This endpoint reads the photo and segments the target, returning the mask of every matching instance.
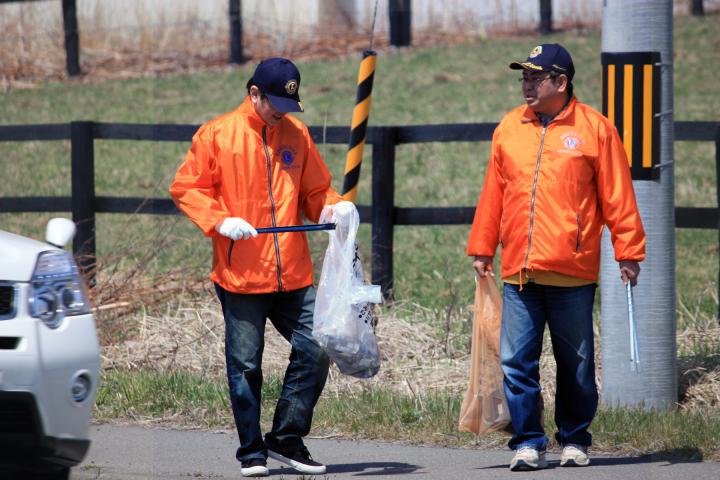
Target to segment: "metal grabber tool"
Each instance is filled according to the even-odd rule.
[[[637,334],[637,328],[634,316],[633,300],[632,285],[628,279],[626,286],[627,294],[628,311],[630,350],[630,370],[634,372],[639,372],[639,365],[640,361],[639,354]]]
[[[289,232],[311,231],[326,230],[334,230],[337,226],[333,223],[327,223],[323,224],[299,225],[288,226],[256,228],[258,234],[278,233]],[[229,266],[231,263],[231,254],[236,240],[231,240],[227,258]]]

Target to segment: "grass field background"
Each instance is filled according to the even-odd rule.
[[[537,40],[533,38],[504,38],[457,46],[381,52],[378,58],[370,125],[396,125],[465,122],[498,122],[504,112],[522,102],[516,72],[506,68],[510,60],[523,58]],[[0,124],[69,122],[83,119],[108,122],[177,123],[199,124],[235,107],[245,97],[244,85],[254,66],[249,65],[194,74],[93,83],[80,81],[42,84],[30,89],[8,91],[0,96]],[[473,274],[463,251],[470,226],[398,227],[395,234],[396,298],[440,309],[458,295],[469,302]],[[397,148],[395,200],[398,206],[474,206],[487,164],[489,142],[473,143],[404,145]],[[96,141],[96,188],[99,195],[167,197],[167,188],[189,145],[181,143],[116,141]],[[164,233],[168,242],[150,262],[158,272],[181,265],[208,265],[209,245],[185,219],[104,214],[98,216],[98,253],[101,258],[118,251],[128,252],[124,261],[132,262],[128,240],[142,252],[148,251],[142,244],[158,245],[157,235]],[[708,46],[720,41],[717,18],[678,17],[675,24],[675,120],[716,120],[719,103],[711,66],[718,57]],[[2,144],[4,172],[0,195],[70,195],[69,142],[11,142]],[[309,125],[347,125],[352,113],[358,60],[350,58],[299,65],[303,76],[301,91],[307,110],[301,117]],[[677,282],[680,301],[710,316],[714,310],[713,287],[717,277],[717,233],[712,231],[677,230]],[[710,143],[676,142],[676,205],[681,206],[715,206],[714,146]],[[565,44],[573,55],[577,71],[574,88],[579,99],[599,109],[600,97],[599,32],[556,34],[550,40]],[[37,236],[50,214],[0,215],[5,229]],[[335,177],[333,185],[340,190],[346,146],[318,145]],[[370,147],[366,148],[358,204],[370,204]],[[369,256],[369,225],[361,226],[361,241],[366,261]],[[324,247],[324,235],[313,235],[314,250],[319,254]],[[437,291],[438,276],[447,288]]]
[[[600,32],[562,32],[548,37],[504,37],[451,46],[379,52],[369,125],[403,125],[499,121],[504,113],[522,102],[517,72],[507,69],[510,60],[524,59],[536,43],[557,41],[568,47],[576,64],[575,92],[581,101],[600,107]],[[715,377],[700,409],[646,417],[627,410],[601,412],[593,426],[600,446],[632,452],[675,452],[682,456],[720,458],[720,426],[717,421],[720,404],[720,344],[717,326],[718,231],[711,230],[676,230],[679,359],[684,383]],[[81,121],[199,124],[236,107],[245,95],[245,85],[254,65],[184,74],[99,82],[88,79],[45,83],[0,94],[0,125]],[[474,277],[464,250],[470,225],[450,226],[395,227],[395,303],[383,313],[403,317],[448,331],[444,343],[466,353]],[[97,226],[98,255],[105,268],[100,272],[98,289],[115,290],[129,275],[162,282],[172,272],[187,280],[202,278],[210,268],[210,244],[185,217],[100,214]],[[384,434],[411,441],[421,438],[468,446],[473,440],[454,431],[460,398],[456,392],[441,392],[426,396],[367,388],[360,395],[324,396],[316,421],[319,430],[375,438]],[[104,421],[141,418],[185,420],[210,427],[231,425],[220,376],[208,383],[188,372],[133,372],[106,370],[98,401],[97,417]],[[473,143],[401,145],[397,150],[395,196],[397,206],[474,206],[484,177],[490,143]],[[674,120],[720,120],[720,98],[715,77],[719,61],[714,46],[720,44],[720,23],[716,14],[703,17],[676,17],[674,28]],[[167,197],[167,189],[190,144],[156,142],[96,141],[95,148],[97,195]],[[70,142],[7,142],[0,144],[2,172],[0,196],[70,195]],[[307,111],[299,117],[309,125],[348,125],[351,117],[359,57],[318,62],[298,62],[302,73],[301,94]],[[675,142],[676,206],[716,207],[715,145],[712,143]],[[142,307],[140,317],[101,317],[99,329],[104,342],[121,342],[134,334],[127,327],[151,310],[161,311],[164,306],[150,304],[151,295],[135,294],[131,300]],[[51,213],[0,214],[0,228],[40,238]],[[340,190],[346,150],[344,146],[318,145]],[[370,205],[371,160],[368,146],[363,166],[358,204]],[[310,235],[318,274],[326,241],[324,232]],[[363,224],[359,241],[366,265],[370,252],[370,225]],[[372,416],[385,411],[393,413],[393,432]],[[267,401],[273,402],[279,379],[268,376]],[[358,415],[348,415],[349,404]]]

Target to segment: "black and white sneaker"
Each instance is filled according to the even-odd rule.
[[[326,466],[318,462],[313,460],[307,448],[304,445],[294,450],[282,450],[275,448],[268,447],[268,455],[272,458],[288,465],[298,472],[305,474],[326,474]]]
[[[267,467],[265,459],[260,459],[256,458],[250,460],[241,462],[241,472],[242,476],[247,477],[263,477],[269,475],[269,471]]]

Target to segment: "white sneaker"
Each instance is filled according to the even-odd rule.
[[[525,446],[516,450],[516,452],[510,464],[510,471],[522,471],[535,470],[547,468],[546,451],[539,451],[533,447]]]
[[[590,460],[587,454],[587,447],[574,444],[566,444],[563,448],[561,456],[560,465],[564,467],[587,466],[590,464]]]
[[[245,477],[264,477],[269,475],[269,471],[266,465],[266,459],[259,459],[255,458],[248,461],[242,462],[241,467],[241,475]]]

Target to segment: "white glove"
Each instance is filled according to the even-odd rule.
[[[246,240],[252,237],[256,237],[258,233],[255,228],[242,218],[238,217],[229,217],[218,223],[215,228],[218,233],[222,235],[230,238],[233,240],[237,240],[241,239]]]

